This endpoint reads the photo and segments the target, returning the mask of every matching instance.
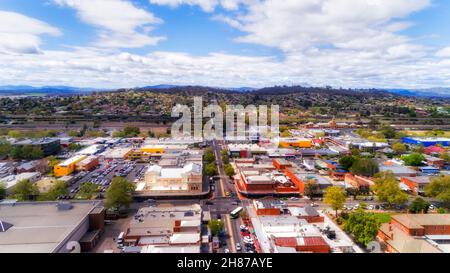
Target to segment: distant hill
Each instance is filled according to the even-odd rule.
[[[109,90],[104,90],[93,88],[81,88],[66,86],[49,86],[37,87],[22,85],[15,86],[13,85],[8,85],[4,86],[0,86],[0,95],[29,95],[33,94],[42,95],[63,95],[86,94],[101,91],[107,91]]]
[[[166,92],[191,91],[216,92],[226,92],[251,93],[262,95],[273,94],[286,94],[304,92],[325,92],[333,94],[347,94],[352,95],[367,93],[378,93],[393,94],[403,96],[430,98],[450,98],[450,88],[410,89],[336,89],[329,87],[291,86],[277,86],[261,88],[243,87],[228,88],[201,86],[188,86],[164,84],[132,88],[130,89],[141,91]],[[34,95],[64,95],[87,94],[94,92],[109,91],[113,91],[117,89],[80,88],[68,86],[50,86],[36,87],[24,85],[6,85],[0,87],[0,95],[7,96]],[[118,89],[119,91],[124,89]]]
[[[425,97],[435,97],[450,98],[450,88],[432,88],[428,89],[387,89],[388,92],[404,96]]]

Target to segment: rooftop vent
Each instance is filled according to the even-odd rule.
[[[58,211],[67,211],[72,209],[73,207],[72,203],[68,202],[59,202],[57,205]]]

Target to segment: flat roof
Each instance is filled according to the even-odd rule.
[[[76,155],[64,161],[57,165],[62,166],[69,166],[69,165],[74,163],[78,161],[80,161],[86,158],[86,156],[84,155]]]
[[[49,253],[57,251],[58,247],[78,226],[99,203],[94,201],[79,201],[72,202],[73,208],[69,210],[58,210],[57,206],[58,202],[30,202],[7,204],[0,204],[0,216],[1,220],[12,224],[13,226],[6,231],[0,233],[0,253]]]

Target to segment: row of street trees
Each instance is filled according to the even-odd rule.
[[[67,184],[63,181],[56,181],[47,192],[40,192],[36,184],[33,183],[28,180],[23,180],[18,182],[13,189],[10,197],[22,201],[28,201],[32,200],[43,201],[55,201],[60,196],[68,195],[68,189]],[[126,208],[133,202],[132,194],[134,190],[134,184],[121,177],[114,177],[105,195],[105,200],[104,204],[106,208],[115,208],[119,209]],[[77,194],[76,199],[87,200],[93,199],[100,190],[99,186],[90,182],[81,184],[79,192]],[[0,198],[6,197],[6,192],[5,185],[0,184]]]

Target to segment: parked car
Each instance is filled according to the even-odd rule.
[[[236,249],[237,251],[241,251],[242,249],[240,243],[237,243],[236,245]]]

